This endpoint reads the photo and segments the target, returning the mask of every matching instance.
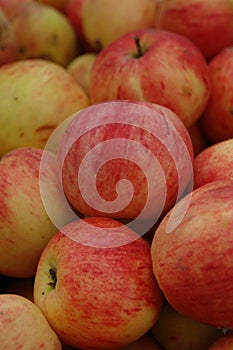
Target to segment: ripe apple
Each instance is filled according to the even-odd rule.
[[[0,0],[0,9],[2,9],[7,16],[10,17],[14,16],[14,14],[17,9],[19,5],[24,4],[31,3],[35,1],[33,0]]]
[[[12,25],[9,19],[3,10],[0,7],[0,66],[4,64],[12,62],[16,60],[17,58],[17,43]]]
[[[90,86],[91,72],[93,64],[96,58],[96,54],[94,53],[83,53],[78,56],[71,61],[66,68],[67,68],[67,71],[71,74],[78,84],[82,85],[81,86],[87,94],[89,97],[90,93]]]
[[[1,326],[0,339],[2,349],[7,350],[17,349],[32,350],[36,349],[51,350],[60,350],[62,349],[60,341],[55,332],[53,331],[48,322],[38,307],[33,302],[22,296],[11,294],[0,294],[0,322]]]
[[[214,144],[206,148],[195,157],[194,164],[194,185],[196,188],[201,186],[209,182],[217,180],[225,179],[229,179],[233,180],[233,138]]]
[[[44,247],[53,235],[57,231],[57,227],[51,222],[43,205],[41,198],[39,183],[39,171],[43,150],[35,148],[18,148],[4,155],[0,162],[0,258],[0,273],[6,275],[14,277],[32,277],[35,273],[39,257]],[[44,169],[45,174],[50,177],[50,170]]]
[[[163,296],[153,275],[150,248],[147,242],[126,226],[110,218],[86,218],[71,222],[54,235],[43,251],[39,261],[34,283],[34,301],[44,314],[50,324],[62,341],[66,344],[83,349],[116,349],[127,345],[135,341],[148,332],[159,316],[163,302]]]
[[[159,343],[167,350],[204,350],[208,349],[213,343],[217,339],[223,334],[221,330],[215,327],[190,319],[176,311],[167,301],[164,304],[158,320],[154,325],[151,330],[152,333]]]
[[[136,31],[127,34],[105,47],[98,55],[93,65],[90,88],[90,96],[92,103],[108,100],[121,99],[144,100],[162,105],[167,107],[174,111],[181,119],[187,127],[197,121],[203,112],[208,102],[210,91],[208,66],[203,56],[195,45],[187,38],[178,34],[150,28]]]
[[[182,195],[187,186],[191,184],[193,154],[192,143],[186,128],[178,116],[165,107],[142,101],[121,101],[109,101],[89,106],[73,116],[63,132],[59,143],[57,152],[60,176],[65,194],[72,206],[85,216],[105,216],[122,219],[129,219],[129,226],[141,234],[145,233],[156,223],[160,216],[167,212]]]
[[[68,0],[37,0],[38,2],[51,6],[60,11],[63,13],[64,12],[64,8],[67,1]]]
[[[35,58],[41,58],[50,60],[64,67],[79,53],[77,36],[73,27],[66,16],[53,7],[34,1],[35,2],[23,3],[15,7],[14,13],[10,18],[18,44],[18,59]]]
[[[177,219],[174,215],[174,208],[165,216],[155,233],[151,247],[151,252],[155,277],[167,300],[177,311],[189,318],[221,328],[233,328],[233,307],[232,303],[233,287],[233,272],[232,268],[233,258],[233,240],[232,236],[233,218],[233,180],[219,180],[204,185],[196,189],[176,204],[176,212],[182,211],[188,196],[190,204],[183,221],[174,228],[170,228],[171,220]]]
[[[233,335],[229,335],[231,334],[220,337],[214,344],[213,344],[209,350],[231,350],[233,347]]]
[[[157,0],[126,0],[116,3],[116,0],[67,0],[65,8],[65,12],[67,16],[73,24],[79,37],[82,37],[85,45],[97,51],[101,48],[106,46],[123,35],[132,31],[139,29],[152,27],[155,20],[157,5]]]
[[[217,54],[224,47],[233,45],[233,4],[232,0],[188,0],[165,0],[161,1],[158,1],[158,6],[155,25],[155,28],[176,32],[185,36],[192,40],[197,47],[201,50],[206,59],[209,59]]]
[[[0,88],[1,92],[0,107],[0,157],[9,151],[19,147],[34,147],[43,148],[47,142],[49,137],[53,131],[58,125],[72,114],[89,105],[89,98],[80,86],[74,80],[66,70],[57,64],[45,60],[33,59],[28,59],[7,64],[0,67]]]
[[[212,88],[210,98],[201,120],[200,120],[202,128],[210,142],[214,143],[225,140],[229,138],[233,138],[233,91],[232,87],[233,73],[233,46],[224,49],[217,54],[209,63],[210,76]]]

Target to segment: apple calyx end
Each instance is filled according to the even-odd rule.
[[[48,285],[54,289],[55,289],[57,281],[57,272],[55,268],[50,268],[49,271],[49,278],[52,280],[46,284]]]

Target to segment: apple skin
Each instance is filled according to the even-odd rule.
[[[163,302],[163,296],[153,275],[150,251],[150,247],[146,241],[124,225],[110,218],[86,218],[72,222],[64,227],[53,237],[42,252],[35,277],[34,292],[34,302],[42,311],[52,327],[63,343],[82,349],[116,349],[127,345],[138,339],[146,333],[158,319]],[[132,239],[131,243],[125,244],[128,235]]]
[[[67,68],[67,70],[72,76],[76,81],[77,83],[81,85],[81,86],[87,94],[89,97],[90,95],[90,86],[91,72],[93,64],[96,58],[96,53],[83,53],[85,54],[81,54],[75,58],[70,62],[66,68]]]
[[[167,350],[205,350],[209,348],[219,337],[223,335],[222,331],[217,328],[188,318],[178,312],[166,301],[164,304],[158,320],[154,325],[151,330],[151,332],[157,341]]]
[[[191,125],[200,118],[207,104],[210,93],[210,86],[208,66],[203,56],[197,47],[187,38],[178,34],[149,28],[132,32],[127,34],[105,47],[98,55],[94,63],[92,70],[90,89],[90,97],[92,103],[108,100],[120,99],[143,100],[159,104],[169,108],[178,115],[187,127]],[[141,44],[143,55],[138,58],[138,51],[133,37],[138,36]]]
[[[206,148],[195,157],[194,162],[194,187],[196,188],[201,186],[205,184],[216,180],[227,179],[233,180],[233,138],[214,144]]]
[[[225,335],[220,338],[211,346],[209,350],[231,350],[233,345],[233,335],[229,334],[230,335]]]
[[[220,51],[209,63],[209,69],[212,88],[210,98],[206,108],[200,121],[203,130],[207,138],[212,143],[220,142],[233,137],[233,92],[232,88],[233,70],[233,47],[229,47]]]
[[[11,23],[8,17],[2,9],[0,7],[0,35],[1,33],[0,40],[0,66],[14,61],[17,59],[17,43],[14,31]]]
[[[0,109],[0,157],[12,150],[19,147],[30,147],[43,148],[54,130],[57,126],[72,114],[89,105],[89,98],[80,86],[74,80],[66,70],[57,64],[45,60],[33,59],[28,59],[7,64],[0,67],[0,88],[1,92]]]
[[[39,183],[39,172],[41,159],[43,150],[34,148],[18,148],[8,153],[1,159],[0,164],[0,233],[0,273],[8,276],[17,277],[30,277],[34,276],[39,258],[44,247],[52,236],[56,233],[57,228],[50,220],[44,208],[41,198]],[[46,170],[47,176],[50,176],[50,171]]]
[[[79,54],[78,39],[75,30],[69,21],[66,16],[53,7],[34,1],[36,2],[26,2],[14,7],[14,13],[9,17],[11,21],[18,45],[18,59],[37,58],[41,58],[52,61],[64,67],[75,57]]]
[[[60,11],[63,13],[64,11],[65,5],[67,1],[68,0],[35,0],[38,1],[40,3],[41,3],[51,6]]]
[[[13,294],[0,294],[0,321],[1,327],[0,340],[2,349],[7,350],[17,349],[32,350],[36,349],[51,350],[62,350],[61,342],[55,332],[53,331],[48,322],[38,307],[31,301],[24,297]]]
[[[93,105],[81,111],[71,120],[61,138],[57,153],[64,193],[73,207],[85,216],[106,216],[121,219],[130,219],[151,220],[152,227],[159,217],[169,210],[174,204],[177,198],[182,195],[192,176],[193,149],[191,140],[186,128],[178,116],[165,107],[142,101],[121,101],[109,101]],[[127,185],[132,184],[134,192],[131,199]],[[129,180],[119,189],[118,184],[121,179]],[[94,147],[99,147],[100,153],[95,153]],[[88,154],[90,162],[84,163]],[[86,199],[91,196],[91,203]],[[94,196],[94,191],[100,196]],[[116,190],[119,194],[116,200]],[[93,174],[88,177],[84,174]],[[159,161],[160,167],[155,161]],[[96,175],[96,181],[92,181]],[[117,154],[113,153],[118,149]],[[81,177],[83,173],[86,177]]]
[[[164,0],[162,1],[158,1],[158,6],[155,24],[155,28],[176,32],[189,38],[200,49],[207,60],[213,57],[224,47],[233,45],[233,5],[232,0],[192,0],[188,1],[184,0]]]
[[[233,277],[232,266],[232,259],[233,241],[232,237],[233,217],[233,180],[218,180],[199,187],[187,196],[191,198],[189,207],[182,222],[172,230],[169,230],[168,222],[174,208],[164,218],[156,231],[151,246],[151,251],[154,273],[159,285],[162,290],[167,301],[179,312],[185,316],[200,322],[223,328],[233,328],[233,317],[232,296],[233,290],[232,281]],[[176,210],[181,209],[187,197],[185,197],[176,206]]]
[[[123,35],[132,31],[139,29],[152,27],[154,23],[157,7],[157,0],[125,0],[117,3],[113,0],[68,0],[65,7],[65,12],[67,16],[76,29],[78,36],[82,37],[86,47],[89,47],[91,51],[98,51]],[[132,12],[134,16],[129,16]]]

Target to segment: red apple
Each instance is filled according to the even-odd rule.
[[[187,185],[191,185],[193,153],[191,140],[187,130],[178,116],[165,107],[142,101],[125,101],[110,101],[89,106],[73,116],[63,132],[58,147],[59,170],[65,195],[73,206],[85,216],[105,216],[122,219],[129,219],[129,225],[140,234],[147,232],[166,211],[173,206],[176,201],[183,193]]]
[[[169,303],[179,312],[189,318],[218,327],[233,328],[233,306],[232,302],[233,292],[233,272],[232,268],[233,260],[233,239],[232,235],[233,221],[233,180],[220,180],[209,183],[198,188],[181,200],[166,216],[162,221],[155,233],[151,248],[154,273],[160,287]],[[191,201],[181,224],[176,224],[176,216],[182,211],[187,199]]]
[[[166,301],[160,314],[159,318],[152,328],[151,331],[157,341],[162,345],[164,349],[169,350],[207,350],[213,343],[217,339],[223,334],[221,330],[216,327],[211,326],[194,320],[189,318],[178,312]]]
[[[187,127],[197,121],[203,112],[208,102],[210,91],[208,66],[203,56],[195,45],[187,38],[178,34],[154,29],[145,29],[132,32],[116,40],[103,49],[98,55],[93,65],[90,86],[90,96],[92,103],[108,100],[121,99],[144,100],[162,105],[167,107],[174,111],[181,119]]]
[[[18,148],[6,154],[0,161],[0,258],[0,273],[6,275],[14,277],[30,277],[34,276],[40,255],[43,249],[53,234],[57,231],[57,227],[50,220],[42,202],[41,197],[39,183],[39,176],[40,164],[43,152],[41,149],[31,148]],[[50,169],[44,169],[45,176],[50,177]]]
[[[210,98],[208,104],[200,121],[201,121],[202,128],[210,142],[214,143],[225,140],[229,138],[233,138],[233,91],[232,87],[233,75],[233,45],[232,47],[226,48],[219,52],[209,63],[210,76],[212,88]]]
[[[213,344],[209,350],[231,350],[233,347],[233,335],[225,335],[220,338]]]
[[[216,55],[224,47],[233,45],[233,5],[232,0],[188,0],[164,0],[162,1],[158,1],[158,7],[155,27],[160,29],[172,31],[184,35],[194,42],[200,49],[205,57],[208,59]]]
[[[1,348],[5,350],[14,350],[18,349],[31,350],[39,349],[48,350],[61,350],[62,348],[60,340],[48,323],[48,322],[38,307],[31,301],[24,297],[13,294],[0,294],[0,319],[1,329],[0,336]]]
[[[58,10],[62,12],[64,12],[64,8],[67,1],[68,0],[35,0],[37,1],[44,4],[51,6]]]
[[[157,0],[125,0],[117,3],[115,0],[67,0],[65,7],[65,12],[67,16],[76,29],[78,36],[83,38],[83,41],[87,47],[93,50],[99,50],[128,32],[139,29],[152,27],[154,23],[157,7]]]
[[[72,114],[89,105],[89,99],[87,95],[84,91],[75,81],[66,70],[57,64],[49,61],[36,59],[28,59],[7,64],[0,67],[0,89],[1,93],[0,106],[0,157],[12,150],[19,147],[33,147],[44,148],[51,134],[57,126]]]
[[[196,188],[201,186],[209,182],[217,180],[225,179],[229,179],[233,180],[233,138],[214,144],[206,148],[195,157],[194,164],[194,185]]]
[[[17,43],[13,27],[8,17],[2,9],[0,7],[0,66],[4,64],[12,62],[16,60],[17,58]]]
[[[150,248],[147,242],[126,226],[110,218],[88,218],[74,221],[64,227],[53,237],[45,248],[40,258],[35,278],[34,291],[34,302],[42,311],[52,327],[64,343],[82,349],[117,349],[131,343],[146,334],[158,318],[163,302],[163,296],[153,275]],[[127,243],[130,238],[131,243]]]

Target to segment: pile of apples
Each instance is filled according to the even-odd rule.
[[[0,0],[0,308],[0,347],[4,350],[99,350],[103,349],[142,350],[233,350],[233,78],[233,0],[126,0],[118,2],[111,0]]]

